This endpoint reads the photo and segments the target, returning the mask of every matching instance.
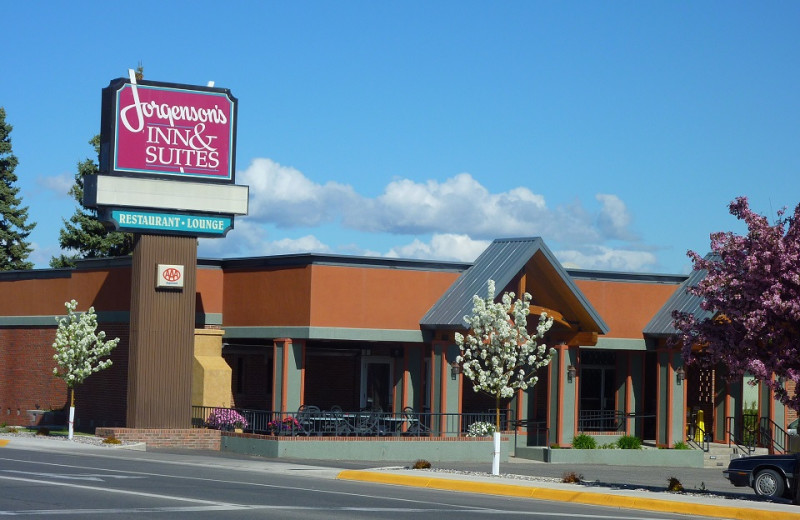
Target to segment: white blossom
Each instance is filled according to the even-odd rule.
[[[464,376],[472,381],[474,391],[486,393],[496,398],[499,406],[500,399],[512,397],[517,389],[526,389],[536,384],[538,369],[548,364],[555,350],[539,342],[551,327],[553,319],[543,312],[533,334],[528,332],[527,317],[530,313],[531,294],[525,293],[522,299],[515,299],[515,293],[504,293],[499,302],[495,302],[495,282],[489,279],[487,299],[474,295],[472,314],[463,318],[469,331],[466,335],[455,333],[455,341],[461,351],[456,360],[462,367]]]
[[[92,306],[84,313],[75,313],[78,303],[74,300],[64,303],[69,315],[65,317],[57,319],[58,327],[53,345],[56,353],[53,357],[58,366],[53,369],[54,375],[64,380],[69,388],[81,383],[91,374],[107,368],[112,364],[111,360],[101,360],[100,358],[109,355],[119,342],[119,338],[106,341],[104,331],[96,332],[97,326],[97,318]]]

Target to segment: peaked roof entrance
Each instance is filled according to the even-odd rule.
[[[461,329],[465,327],[463,317],[472,312],[472,300],[474,295],[485,296],[487,292],[487,283],[490,279],[495,281],[498,295],[511,290],[518,296],[525,292],[532,294],[531,314],[539,315],[544,311],[555,320],[549,334],[552,340],[574,345],[595,345],[599,334],[608,333],[608,327],[578,288],[540,237],[495,240],[453,284],[420,321],[421,328],[430,329]]]

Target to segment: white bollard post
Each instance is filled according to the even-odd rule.
[[[69,412],[68,433],[68,439],[70,440],[74,439],[73,438],[74,414],[75,410],[74,406],[71,406]]]
[[[493,454],[492,475],[499,475],[500,452],[501,440],[501,434],[498,432],[493,432]]]

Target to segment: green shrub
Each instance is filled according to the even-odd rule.
[[[614,442],[609,443],[603,444],[599,446],[599,449],[606,449],[604,450],[613,449],[618,449],[618,445]]]
[[[427,469],[431,468],[431,464],[428,460],[420,459],[416,461],[412,467],[412,469]]]
[[[109,437],[104,438],[103,443],[106,444],[110,444],[117,445],[121,444],[121,441],[113,436],[109,436]]]
[[[633,449],[637,450],[642,448],[642,441],[638,437],[626,435],[617,440],[616,445],[621,449]]]
[[[686,442],[682,441],[678,441],[674,443],[673,448],[673,449],[680,450],[686,450],[690,449],[690,448]]]
[[[596,449],[597,445],[596,440],[592,437],[586,434],[581,434],[574,437],[572,444],[573,448],[578,449]]]

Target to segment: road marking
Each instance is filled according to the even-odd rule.
[[[66,480],[81,480],[103,482],[107,479],[141,479],[146,477],[140,476],[110,475],[102,474],[82,474],[72,475],[57,473],[49,473],[33,472],[14,470],[2,470],[3,473],[11,473],[41,477]]]
[[[63,482],[57,482],[19,477],[0,475],[0,480],[7,480],[58,486],[78,488],[88,490],[105,492],[131,495],[150,498],[155,498],[176,501],[190,502],[200,504],[205,504],[210,506],[229,507],[241,507],[234,504],[223,502],[189,498],[185,498],[151,493],[101,487]]]
[[[506,516],[521,516],[536,517],[545,516],[552,519],[553,512],[517,511],[509,511],[477,508],[473,509],[411,508],[353,507],[311,507],[292,505],[281,506],[263,505],[236,505],[232,504],[228,506],[196,506],[174,507],[86,509],[62,509],[38,510],[0,511],[0,516],[49,516],[86,515],[141,514],[187,512],[218,512],[244,510],[277,510],[333,512],[392,513],[404,514],[417,513],[455,514],[457,515],[470,514]],[[665,517],[635,517],[615,515],[570,514],[570,518],[582,518],[592,520],[665,520]]]
[[[7,439],[0,439],[0,447],[6,446],[9,442],[9,440]]]

